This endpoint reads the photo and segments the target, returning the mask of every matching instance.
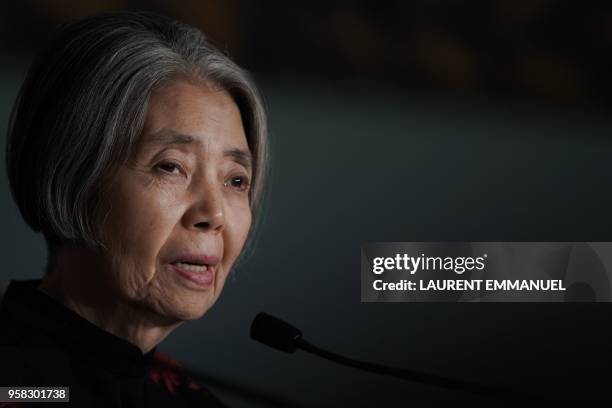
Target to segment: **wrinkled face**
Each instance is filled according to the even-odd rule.
[[[200,318],[219,297],[230,269],[243,248],[251,223],[251,212],[248,199],[251,175],[251,158],[238,107],[225,91],[181,81],[173,81],[156,90],[151,97],[143,133],[129,164],[120,168],[108,194],[110,209],[103,228],[103,236],[108,248],[112,282],[123,300],[170,319],[187,320]]]

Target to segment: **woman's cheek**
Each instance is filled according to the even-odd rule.
[[[150,280],[155,272],[159,251],[167,240],[180,217],[181,206],[178,192],[170,188],[152,183],[146,189],[140,184],[125,186],[118,198],[118,202],[123,202],[122,213],[117,218],[117,226],[119,230],[115,230],[114,237],[122,237],[119,247],[120,256],[125,259],[122,263],[125,273],[132,275],[130,281],[137,286],[145,281]]]
[[[136,239],[147,246],[149,257],[155,258],[170,236],[172,232],[180,220],[183,207],[179,199],[180,195],[167,191],[164,191],[148,196],[146,201],[142,203],[136,208],[132,218],[142,227],[136,229],[144,228]]]
[[[229,235],[227,245],[231,253],[231,262],[233,263],[243,248],[251,225],[252,217],[250,208],[247,203],[240,202],[230,207],[231,211],[227,218]]]

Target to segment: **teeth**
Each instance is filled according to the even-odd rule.
[[[182,269],[189,271],[196,272],[205,272],[207,269],[207,265],[196,265],[187,263],[179,262],[178,262],[174,264],[176,265]]]

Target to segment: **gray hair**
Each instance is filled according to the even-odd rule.
[[[9,124],[6,151],[7,172],[13,197],[26,223],[35,231],[43,233],[50,247],[68,241],[96,248],[101,245],[98,229],[97,206],[104,191],[106,176],[129,159],[143,128],[150,96],[153,90],[164,82],[181,77],[208,82],[227,91],[235,101],[240,111],[249,147],[253,156],[253,179],[249,199],[255,222],[260,208],[266,174],[268,149],[265,112],[258,91],[248,74],[207,41],[205,35],[198,29],[165,17],[145,12],[121,12],[97,15],[66,23],[59,28],[47,47],[32,64],[13,108]]]

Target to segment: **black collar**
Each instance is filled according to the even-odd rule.
[[[21,338],[20,343],[25,346],[58,347],[76,359],[120,375],[130,377],[145,375],[154,357],[156,348],[145,354],[135,345],[104,330],[90,322],[38,289],[41,280],[25,280],[23,281],[11,281],[2,300],[0,311],[11,320],[11,324],[17,325]]]

